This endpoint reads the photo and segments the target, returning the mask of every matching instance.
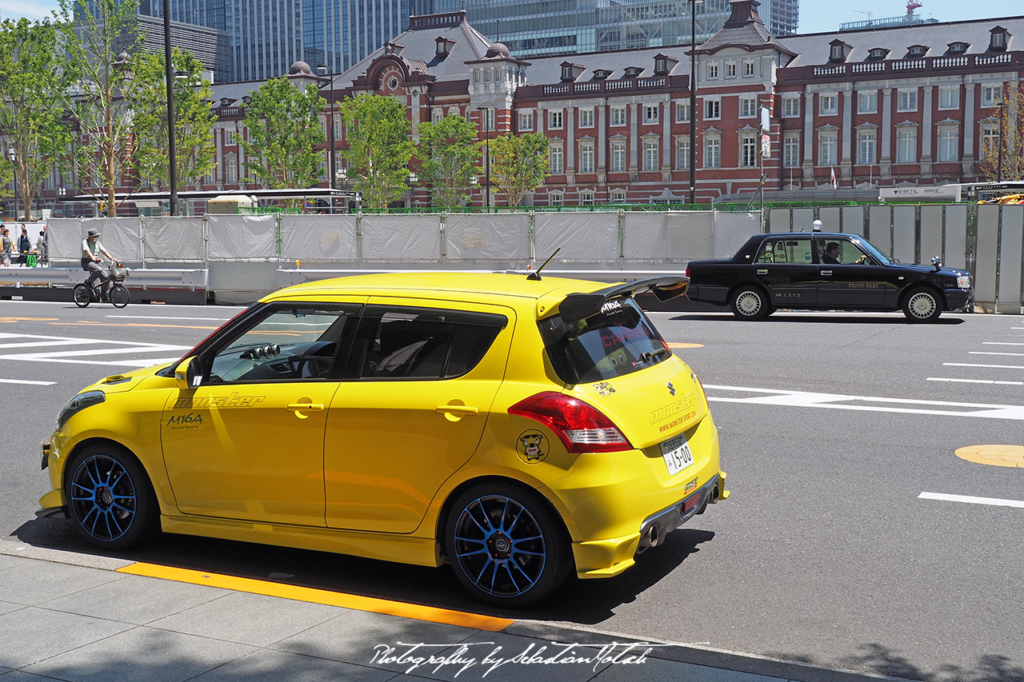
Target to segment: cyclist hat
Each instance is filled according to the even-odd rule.
[[[94,228],[90,228],[87,233],[87,237],[96,237],[100,236],[99,231]]]

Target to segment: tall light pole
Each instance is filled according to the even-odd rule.
[[[482,122],[486,122],[485,155],[485,192],[484,196],[485,200],[485,209],[489,214],[490,202],[489,192],[490,190],[490,156],[489,152],[490,122],[489,109],[486,107],[479,107],[477,110],[481,112]]]
[[[696,204],[695,193],[696,175],[695,162],[696,156],[695,152],[696,138],[696,82],[697,78],[696,67],[696,5],[703,4],[703,0],[690,0],[691,8],[691,57],[690,80],[690,99],[689,166],[689,200],[691,205]]]
[[[1003,141],[1003,124],[1005,101],[1001,101],[997,106],[997,110],[999,118],[998,149],[997,162],[997,182],[1002,182],[1002,177]]]
[[[13,181],[14,199],[14,219],[18,221],[18,199],[17,176],[17,168],[13,168],[14,172],[12,177]],[[12,145],[8,147],[7,156],[13,167],[15,166],[17,159],[16,148]]]
[[[329,114],[330,140],[330,185],[331,189],[336,189],[336,178],[337,174],[336,165],[336,142],[334,116],[334,109],[335,105],[334,96],[334,73],[331,67],[324,64],[320,64],[316,67],[318,72],[324,71],[330,79],[330,90],[331,96]],[[332,198],[332,214],[333,212],[333,196]]]
[[[172,64],[172,51],[170,39],[171,34],[170,29],[170,0],[163,0],[163,24],[164,40],[165,74],[167,94],[167,114],[169,157],[169,212],[172,217],[178,214],[177,176],[173,86],[174,88],[174,72]]]

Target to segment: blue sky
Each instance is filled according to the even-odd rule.
[[[800,0],[800,33],[809,33],[837,31],[840,23],[867,20],[869,11],[877,19],[900,16],[906,13],[905,0],[858,0],[850,5],[829,0]],[[924,18],[933,18],[943,21],[955,21],[1019,15],[1024,15],[1024,7],[1004,0],[973,0],[969,3],[962,0],[922,0],[924,6],[916,11]],[[0,0],[0,18],[20,17],[25,16],[31,19],[37,19],[47,15],[58,6],[56,0]]]

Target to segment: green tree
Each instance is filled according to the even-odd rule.
[[[145,107],[141,98],[147,87],[134,73],[141,59],[136,55],[144,38],[137,26],[138,0],[60,0],[58,23],[62,43],[74,68],[75,85],[64,93],[64,109],[71,112],[75,127],[75,139],[68,152],[74,164],[81,191],[93,191],[103,203],[109,216],[116,216],[116,191],[126,176],[133,175],[139,139],[134,130],[136,114]]]
[[[248,181],[262,183],[267,189],[312,187],[321,180],[321,163],[324,157],[316,148],[327,140],[319,117],[326,103],[312,83],[300,92],[285,76],[269,80],[255,92],[246,108],[244,123],[248,134],[240,141],[246,152]]]
[[[548,175],[548,141],[544,133],[535,133],[516,135],[509,133],[491,141],[491,172],[492,180],[505,195],[508,206],[515,207],[519,205],[527,193],[537,188]]]
[[[996,126],[994,130],[995,136],[991,138],[984,138],[979,165],[982,172],[989,181],[1014,181],[1024,179],[1024,85],[1016,83],[1006,83],[1004,87],[1001,105],[995,109]]]
[[[204,175],[214,168],[216,149],[212,136],[215,117],[208,100],[211,94],[211,83],[202,77],[203,64],[190,53],[174,48],[171,59],[173,70],[177,75],[174,80],[174,111],[177,178],[180,185],[196,185]],[[169,185],[169,157],[167,127],[166,83],[164,57],[162,53],[144,55],[138,60],[137,75],[142,81],[144,106],[135,119],[136,131],[139,136],[138,170],[141,179],[163,185]]]
[[[468,189],[476,172],[476,163],[480,156],[481,142],[474,142],[476,131],[473,125],[461,116],[449,115],[436,124],[428,122],[420,124],[420,142],[415,153],[420,161],[420,176],[423,182],[429,186],[435,207],[452,208],[461,206],[469,196]]]
[[[7,139],[0,163],[0,182],[15,177],[24,219],[28,219],[35,194],[40,184],[54,170],[55,162],[70,142],[70,125],[63,120],[62,94],[68,87],[68,67],[63,50],[59,48],[57,28],[48,21],[32,22],[23,18],[16,22],[7,20],[0,24],[0,135]],[[16,159],[12,164],[7,155],[7,145],[14,149]],[[63,170],[63,165],[58,163],[57,170]]]
[[[345,101],[340,108],[346,130],[347,149],[341,151],[347,162],[349,177],[355,178],[354,189],[362,194],[363,205],[369,208],[383,209],[407,191],[408,166],[413,146],[409,138],[409,125],[405,117],[405,106],[393,98],[365,93]]]

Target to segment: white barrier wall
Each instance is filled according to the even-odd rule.
[[[535,218],[535,258],[542,263],[558,249],[561,249],[555,259],[559,262],[575,262],[594,263],[616,261],[620,254],[619,229],[619,214],[612,212],[592,213],[538,213]]]
[[[529,231],[529,216],[525,214],[496,214],[492,215],[470,214],[452,214],[445,217],[445,232],[446,258],[448,262],[470,261],[475,262],[493,262],[526,261],[531,258]]]
[[[373,262],[402,262],[417,263],[428,262],[433,263],[441,261],[440,215],[434,214],[428,215],[381,215],[363,216],[361,220],[360,232],[362,239],[362,260]]]
[[[696,215],[679,213],[631,213],[625,215],[625,224],[623,244],[623,256],[627,262],[673,262],[680,263],[695,259],[714,258],[715,218],[713,214]]]
[[[288,215],[281,217],[280,223],[281,237],[281,259],[287,261],[297,261],[313,263],[322,262],[354,262],[358,261],[357,230],[356,217],[352,215],[329,216],[325,215]]]
[[[206,260],[205,245],[205,232],[206,228],[203,217],[161,217],[159,218],[147,218],[142,225],[145,260],[150,261],[200,262]]]
[[[208,259],[214,261],[265,259],[277,258],[277,218],[273,215],[248,216],[244,215],[208,215],[207,220],[209,238],[208,243]]]

